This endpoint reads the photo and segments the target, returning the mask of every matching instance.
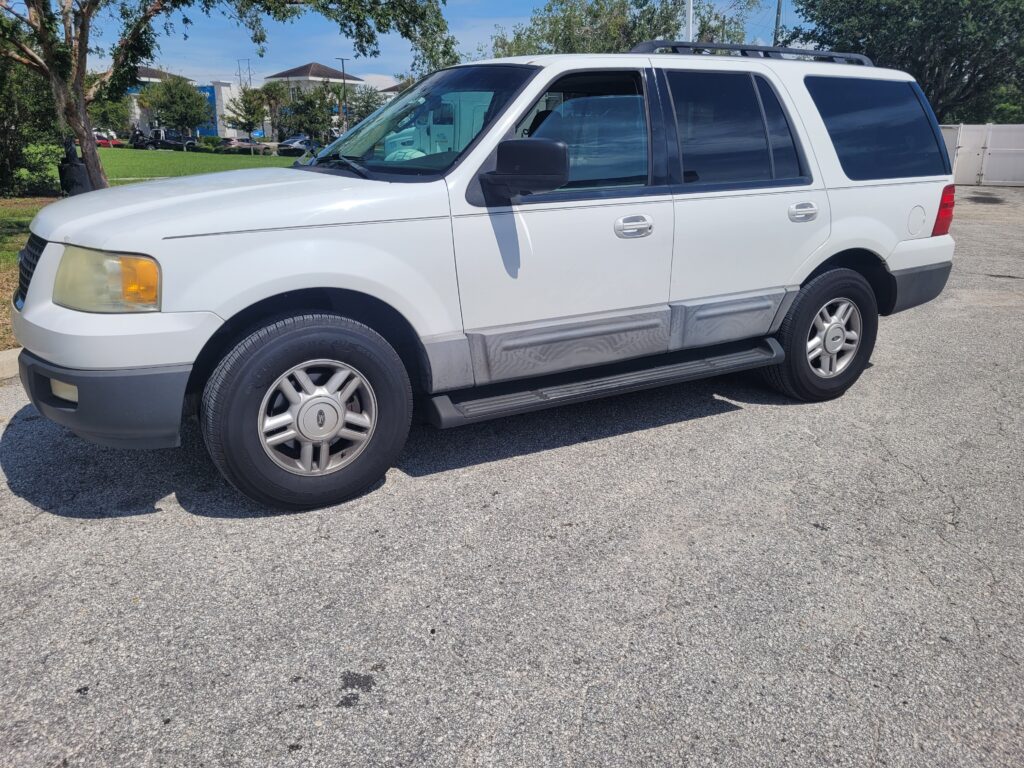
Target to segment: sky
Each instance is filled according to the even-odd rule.
[[[265,55],[260,59],[245,29],[217,12],[207,18],[200,13],[192,13],[193,23],[185,40],[179,24],[171,35],[161,37],[154,63],[160,69],[184,76],[204,85],[216,79],[238,82],[240,66],[244,81],[248,81],[250,68],[253,85],[260,85],[266,76],[313,61],[341,69],[338,56],[349,58],[345,63],[346,72],[356,75],[379,87],[393,83],[395,74],[408,71],[413,57],[409,44],[397,35],[381,36],[380,55],[373,58],[356,58],[350,42],[339,35],[336,24],[311,14],[289,24],[268,23],[268,39]],[[475,54],[479,46],[488,44],[496,25],[510,29],[518,23],[527,22],[534,8],[544,5],[545,0],[448,0],[443,12],[463,54]],[[747,39],[752,42],[770,42],[774,23],[775,0],[764,0],[762,8],[752,14],[747,27]],[[116,37],[118,26],[113,20],[103,20],[96,40],[108,46]],[[783,23],[793,23],[796,19],[791,0],[784,0]],[[98,56],[90,65],[97,70],[107,63]]]

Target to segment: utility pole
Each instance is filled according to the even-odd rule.
[[[773,38],[773,46],[779,46],[780,42],[780,37],[782,13],[782,0],[777,0],[777,4],[776,15]]]
[[[342,103],[341,107],[342,115],[342,122],[343,132],[347,131],[348,126],[347,105],[347,78],[345,70],[345,62],[350,59],[346,57],[335,57],[335,59],[341,61],[342,67]]]
[[[693,17],[693,0],[686,0],[686,42],[694,42]]]
[[[245,60],[247,67],[247,79],[248,87],[251,87],[252,83],[252,73],[250,63],[250,59],[237,59],[238,70],[237,73],[238,74],[239,86],[241,88],[246,85],[243,82],[243,77],[241,67],[241,62]]]

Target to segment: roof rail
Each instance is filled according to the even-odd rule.
[[[786,56],[796,56],[835,63],[855,64],[865,66],[873,66],[871,59],[862,54],[817,50],[737,44],[655,40],[640,43],[631,49],[629,53],[654,53],[666,49],[672,53],[701,55],[720,51],[737,52],[742,56],[782,59]]]

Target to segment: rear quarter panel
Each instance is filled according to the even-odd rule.
[[[794,65],[784,62],[769,64],[775,71],[796,107],[806,131],[827,189],[832,217],[830,238],[796,270],[790,282],[801,283],[816,267],[836,253],[855,248],[871,251],[888,263],[890,270],[902,268],[901,264],[888,262],[902,242],[930,237],[944,186],[953,183],[952,175],[880,180],[852,180],[846,176],[822,118],[804,82],[805,77],[816,75],[832,77],[854,77],[912,82],[913,78],[902,72],[878,68],[867,68],[821,63]],[[948,247],[935,251],[947,253]]]

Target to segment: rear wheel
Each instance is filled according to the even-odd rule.
[[[786,355],[785,361],[779,365],[764,369],[764,377],[770,385],[788,396],[805,401],[820,401],[839,397],[856,382],[868,364],[876,340],[878,324],[877,303],[871,286],[860,273],[845,268],[828,271],[818,276],[802,288],[787,314],[777,335]]]
[[[377,332],[353,320],[331,315],[313,314],[285,318],[258,330],[241,341],[221,362],[205,387],[200,418],[205,442],[215,465],[236,488],[258,502],[284,508],[301,509],[335,504],[360,493],[382,477],[397,458],[407,437],[412,412],[411,388],[407,373],[397,353]]]

